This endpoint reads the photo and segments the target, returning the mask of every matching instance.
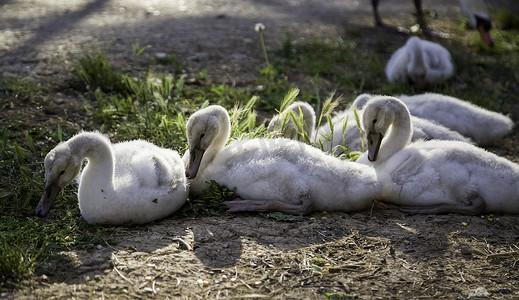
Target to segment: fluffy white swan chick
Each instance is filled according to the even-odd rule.
[[[320,139],[325,151],[339,155],[343,152],[342,146],[346,147],[350,151],[362,151],[362,144],[361,146],[362,139],[361,134],[356,122],[353,110],[355,108],[359,117],[362,115],[362,109],[373,96],[368,94],[361,94],[355,99],[350,108],[339,113],[332,119],[333,129],[333,135],[330,125],[327,123],[319,128],[317,134],[317,139]],[[411,116],[413,129],[412,136],[413,141],[421,139],[427,140],[431,139],[450,140],[454,140],[472,143],[471,139],[464,136],[457,132],[446,127],[422,118]]]
[[[225,202],[231,212],[246,211],[278,211],[291,214],[305,214],[313,210],[342,211],[353,211],[367,208],[381,191],[373,168],[352,162],[340,160],[304,143],[283,138],[271,139],[245,139],[225,146],[229,138],[230,124],[227,111],[222,106],[210,106],[193,114],[187,122],[187,130],[189,149],[184,159],[187,164],[186,174],[190,180],[190,193],[195,196],[208,186],[207,181],[213,180],[230,188],[235,188],[241,199]]]
[[[305,102],[301,102],[297,101],[288,106],[285,110],[278,115],[273,116],[267,128],[267,132],[277,133],[282,137],[303,141],[305,139],[302,132],[306,132],[306,137],[311,138],[314,133],[316,120],[315,111],[311,105]],[[293,117],[297,120],[302,120],[303,127],[299,129],[293,121]]]
[[[47,154],[44,162],[45,170],[45,190],[36,210],[37,215],[42,217],[47,214],[60,191],[79,174],[78,180],[79,184],[78,194],[79,208],[84,219],[91,224],[143,224],[166,217],[177,210],[186,202],[188,194],[188,187],[183,163],[178,153],[172,150],[161,148],[142,140],[136,140],[112,144],[108,138],[99,132],[82,132],[57,146]],[[88,162],[81,173],[82,164],[85,158]]]
[[[382,200],[405,206],[404,211],[415,213],[457,213],[473,215],[485,212],[515,214],[519,214],[519,166],[503,158],[470,144],[454,141],[420,141],[409,144],[411,136],[411,128],[409,112],[404,103],[393,97],[380,96],[372,99],[367,105],[364,111],[362,124],[367,134],[368,151],[359,158],[358,162],[369,164],[374,166],[383,185]]]
[[[475,141],[478,145],[489,145],[502,140],[505,135],[511,133],[514,125],[513,121],[508,117],[499,113],[484,109],[468,102],[454,97],[435,93],[426,93],[422,94],[410,96],[402,95],[397,97],[406,104],[411,114],[429,120],[458,132],[464,136],[469,137]]]
[[[494,42],[489,32],[491,28],[490,14],[486,5],[483,0],[460,0],[460,4],[461,8],[463,14],[471,25],[478,30],[483,41],[489,46],[493,46]]]
[[[410,37],[404,46],[398,49],[391,57],[386,66],[385,72],[389,81],[405,84],[408,83],[420,85],[440,83],[453,76],[454,72],[454,67],[451,56],[448,50],[436,43],[415,37]]]

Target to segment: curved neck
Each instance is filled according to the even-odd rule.
[[[409,112],[406,106],[399,102],[392,102],[392,109],[395,115],[393,123],[391,124],[389,133],[383,140],[380,149],[377,161],[378,163],[382,163],[397,152],[401,150],[408,145],[411,140],[412,136],[412,128],[410,116]]]
[[[410,56],[410,60],[408,66],[408,73],[417,76],[425,74],[425,69],[423,53],[420,43],[419,39],[412,38],[407,42],[408,51]]]
[[[84,132],[77,135],[67,142],[70,149],[71,153],[75,153],[80,160],[87,159],[88,163],[84,169],[81,176],[82,181],[87,182],[95,181],[96,182],[102,182],[103,186],[112,185],[113,181],[114,165],[114,158],[110,141],[105,137],[97,133]]]
[[[207,166],[211,164],[216,156],[225,146],[229,140],[231,131],[231,125],[229,117],[227,113],[218,115],[218,130],[216,134],[208,147],[204,153],[199,169],[201,170],[205,170]]]

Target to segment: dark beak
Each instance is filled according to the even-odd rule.
[[[492,47],[494,46],[494,42],[488,30],[485,30],[485,29],[484,25],[480,24],[477,27],[478,30],[484,42],[487,46]]]
[[[381,144],[383,138],[383,134],[375,132],[369,132],[367,136],[368,145],[368,157],[369,161],[375,161],[377,158],[378,154]]]
[[[59,193],[60,193],[61,189],[57,184],[56,182],[52,182],[47,184],[46,183],[44,193],[41,198],[36,209],[36,214],[40,217],[45,217],[49,211]]]
[[[192,179],[195,178],[199,169],[201,161],[205,151],[196,147],[193,148],[193,149],[189,151],[189,155],[190,155],[188,164],[187,165],[185,174],[188,179]]]

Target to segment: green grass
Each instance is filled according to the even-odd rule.
[[[89,243],[99,243],[104,235],[103,231],[97,231],[95,226],[88,226],[80,217],[74,185],[68,187],[58,200],[54,208],[56,213],[52,220],[42,219],[35,216],[35,207],[43,191],[44,177],[42,166],[42,157],[47,150],[34,142],[32,137],[26,133],[24,146],[17,143],[7,130],[3,129],[1,133],[0,148],[0,173],[3,179],[0,183],[0,286],[8,286],[34,271],[40,269],[43,262],[51,260],[46,272],[51,272],[63,258],[58,254],[61,250],[76,247],[83,247]]]
[[[501,29],[504,30],[519,29],[519,15],[515,14],[511,11],[510,10],[505,8],[501,8],[501,9],[496,10],[493,17],[496,25]]]
[[[380,94],[411,94],[429,91],[447,94],[461,98],[490,109],[506,112],[510,112],[517,97],[519,77],[519,34],[516,15],[500,11],[495,13],[496,28],[492,30],[496,46],[490,49],[482,43],[476,30],[454,25],[452,29],[453,38],[439,41],[451,52],[457,68],[456,78],[440,85],[424,89],[387,83],[384,72],[384,63],[391,52],[400,46],[397,42],[382,38],[370,45],[363,41],[364,31],[348,28],[343,37],[315,38],[305,41],[293,41],[288,33],[278,48],[268,52],[269,65],[258,67],[258,82],[250,86],[237,86],[224,82],[213,82],[207,70],[194,74],[180,75],[181,65],[176,55],[150,59],[150,64],[166,64],[172,67],[172,74],[153,73],[153,65],[143,67],[144,72],[132,74],[119,71],[108,61],[103,53],[96,51],[79,57],[73,73],[77,77],[69,87],[82,94],[90,104],[87,113],[92,119],[93,127],[111,134],[114,142],[131,139],[142,138],[161,146],[184,152],[186,148],[185,123],[192,112],[211,104],[219,104],[229,109],[232,121],[232,139],[266,136],[265,128],[257,119],[256,110],[271,113],[281,110],[295,100],[310,102],[316,108],[319,124],[326,123],[336,106],[343,107],[357,95],[366,92]],[[60,254],[63,250],[73,250],[105,242],[113,230],[109,227],[90,226],[81,218],[77,202],[77,186],[73,184],[67,187],[57,200],[49,217],[42,219],[35,217],[35,208],[43,191],[44,178],[43,159],[47,152],[59,142],[70,138],[78,130],[71,128],[66,120],[55,130],[33,123],[20,123],[14,113],[10,118],[0,119],[0,274],[0,285],[4,287],[16,285],[17,281],[34,273],[52,274],[61,265],[67,265],[67,258]],[[3,111],[43,106],[44,100],[57,92],[52,85],[37,84],[21,79],[0,81],[0,107]],[[235,192],[212,182],[204,196],[190,203],[182,212],[187,215],[220,214],[225,211],[220,202],[236,197]],[[148,48],[134,45],[133,55],[139,55]],[[328,294],[331,299],[348,298],[347,294]],[[294,116],[293,120],[303,130],[301,116]],[[291,80],[297,74],[300,79],[298,88]],[[348,158],[353,158],[357,153],[348,153]],[[306,142],[312,143],[307,134]]]

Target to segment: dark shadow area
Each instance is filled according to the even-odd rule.
[[[102,10],[107,3],[108,0],[94,0],[78,11],[68,12],[58,15],[53,15],[47,16],[41,20],[39,20],[39,25],[34,30],[31,38],[23,42],[23,44],[13,50],[8,52],[8,56],[14,56],[22,54],[31,55],[40,44],[45,41],[51,39],[55,39],[61,35],[64,32],[70,31],[73,26],[91,15]],[[13,21],[5,20],[4,22],[10,23]],[[1,55],[0,58],[4,57],[6,55]],[[26,20],[29,22],[33,20]]]

